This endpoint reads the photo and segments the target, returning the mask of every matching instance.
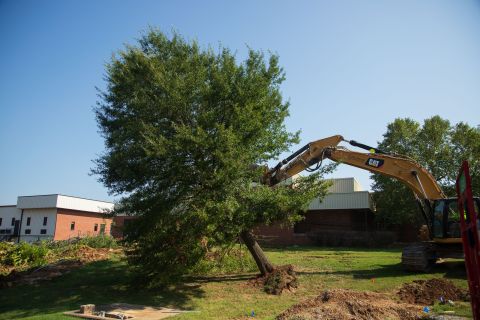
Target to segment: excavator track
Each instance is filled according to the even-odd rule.
[[[428,272],[432,268],[436,261],[436,255],[435,244],[428,242],[418,242],[410,245],[404,248],[402,254],[402,265],[405,270],[409,271],[424,272]]]

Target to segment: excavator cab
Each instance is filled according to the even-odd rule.
[[[457,198],[434,199],[430,215],[428,213],[430,241],[425,241],[411,244],[405,247],[402,252],[402,264],[405,270],[419,272],[428,272],[439,258],[445,258],[464,259],[461,234],[460,217],[457,205]],[[480,202],[480,198],[474,196],[475,210],[479,214]],[[480,228],[480,222],[477,216],[477,228]]]
[[[457,239],[461,238],[460,219],[457,203],[457,198],[448,198],[444,199],[439,199],[434,201],[432,217],[431,216],[432,226],[432,237],[435,241],[442,242],[451,242],[447,239]],[[479,213],[480,203],[480,198],[474,197],[474,203],[476,212]],[[480,221],[477,216],[477,228],[480,227]]]

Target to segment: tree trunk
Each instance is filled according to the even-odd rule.
[[[240,235],[241,239],[245,244],[253,257],[258,267],[260,272],[263,276],[273,271],[273,265],[269,262],[262,249],[257,242],[253,235],[251,231],[243,231]]]

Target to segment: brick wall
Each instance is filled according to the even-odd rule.
[[[114,216],[113,219],[113,224],[111,233],[114,238],[123,238],[123,231],[126,223],[133,220],[137,218],[138,217],[132,216]]]
[[[295,231],[301,233],[307,233],[313,231],[337,230],[342,231],[350,230],[351,231],[368,231],[374,229],[374,216],[373,212],[367,209],[337,209],[335,210],[310,210],[305,215],[305,219],[297,223],[295,227]]]
[[[372,241],[372,231],[374,231],[373,214],[370,210],[358,209],[338,209],[336,210],[310,210],[305,215],[305,219],[299,222],[293,227],[283,225],[278,223],[270,226],[258,226],[254,231],[258,241],[264,245],[280,246],[299,245],[351,245],[357,242],[368,246]]]
[[[54,240],[65,240],[76,237],[92,236],[100,234],[101,226],[103,223],[105,226],[104,234],[110,235],[110,232],[112,220],[111,218],[106,218],[102,215],[104,214],[64,209],[57,209],[57,215],[55,232],[54,236]],[[74,230],[71,230],[71,225],[73,221],[75,223]],[[97,224],[97,229],[95,232],[95,224]]]
[[[278,223],[268,226],[259,226],[254,229],[254,233],[258,241],[263,245],[279,246],[300,245],[313,245],[316,243],[311,239],[304,233],[300,234],[294,233],[293,227],[292,227]]]

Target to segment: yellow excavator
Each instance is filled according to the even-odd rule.
[[[456,198],[447,198],[436,181],[432,174],[412,159],[406,156],[388,153],[383,151],[352,140],[346,140],[340,135],[335,135],[327,138],[311,142],[298,150],[266,172],[263,178],[263,183],[273,186],[305,170],[310,172],[319,169],[324,159],[329,159],[335,162],[346,164],[394,178],[402,182],[412,190],[419,206],[420,211],[425,221],[428,235],[424,241],[407,246],[402,253],[402,264],[406,270],[428,272],[439,258],[463,258],[463,252]],[[351,145],[368,151],[368,153],[352,151],[338,144],[345,141]],[[477,213],[480,206],[480,198],[474,198]]]

